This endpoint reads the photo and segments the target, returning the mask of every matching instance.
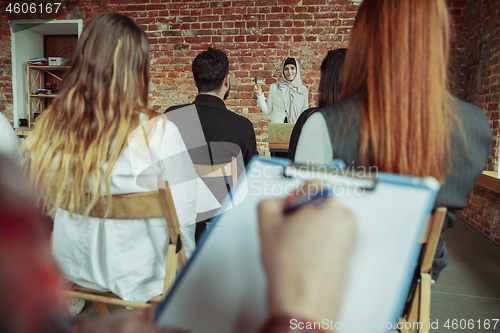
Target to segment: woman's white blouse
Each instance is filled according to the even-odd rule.
[[[257,95],[257,100],[258,104],[262,111],[265,116],[269,116],[272,112],[271,123],[284,123],[285,117],[287,117],[284,100],[279,91],[277,83],[272,83],[270,87],[267,100],[267,104],[264,94]],[[306,98],[304,105],[302,107],[302,111],[308,109],[308,102]],[[290,124],[290,117],[288,117],[288,121]]]
[[[164,218],[158,218],[135,220],[116,220],[85,217],[75,214],[71,218],[68,211],[58,209],[54,220],[53,253],[67,279],[82,286],[102,291],[110,291],[129,301],[145,302],[152,297],[162,293],[165,273],[167,248],[169,243],[169,234]],[[148,137],[151,149],[155,156],[163,158],[163,168],[156,164],[150,165],[138,177],[134,176],[133,164],[137,165],[136,161],[131,161],[131,151],[135,145],[131,141],[116,162],[111,175],[110,186],[111,194],[121,194],[152,191],[146,184],[157,184],[160,171],[169,183],[179,221],[183,244],[188,258],[195,249],[194,235],[196,214],[221,207],[201,179],[196,176],[193,165],[177,127],[171,121],[159,122],[153,135]],[[107,192],[102,188],[103,195]]]

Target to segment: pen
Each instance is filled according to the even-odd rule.
[[[322,188],[319,192],[311,195],[303,196],[298,197],[291,202],[286,206],[284,210],[284,214],[288,214],[307,204],[312,203],[318,205],[325,201],[332,193],[330,189],[326,188]]]
[[[257,77],[255,77],[255,84],[259,84],[257,82]]]

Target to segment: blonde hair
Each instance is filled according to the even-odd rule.
[[[108,213],[111,209],[110,178],[114,165],[126,146],[129,133],[138,126],[140,113],[146,113],[149,118],[153,117],[153,111],[147,110],[147,100],[149,76],[149,43],[145,32],[131,19],[117,13],[103,13],[89,20],[78,43],[73,63],[64,79],[64,83],[59,94],[48,109],[38,118],[36,128],[25,141],[22,148],[26,157],[25,166],[29,166],[29,171],[37,192],[37,197],[48,214],[53,215],[60,206],[66,207],[71,214],[75,213],[87,215],[100,198],[103,185],[105,185],[107,195]]]
[[[444,0],[365,0],[359,8],[352,34],[345,63],[345,72],[342,99],[360,93],[364,98],[361,119],[362,125],[360,151],[360,162],[365,165],[375,165],[381,171],[418,176],[432,176],[443,182],[452,169],[449,134],[453,124],[463,134],[462,128],[456,105],[448,91],[447,72],[450,38],[450,16]]]

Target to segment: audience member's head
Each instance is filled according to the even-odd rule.
[[[68,207],[70,212],[85,211],[86,215],[101,195],[101,186],[105,186],[109,192],[109,182],[112,170],[118,158],[126,146],[129,133],[139,125],[139,116],[141,112],[146,112],[149,76],[149,42],[146,34],[132,19],[117,13],[108,12],[97,15],[88,21],[77,44],[73,63],[65,77],[64,84],[51,106],[38,118],[36,128],[25,141],[24,148],[30,166],[31,174],[36,186],[37,194],[50,214],[55,213],[55,209],[62,204]],[[89,182],[96,185],[91,197],[87,196]],[[55,185],[57,192],[52,205],[49,199]],[[108,165],[106,174],[101,171],[104,163]],[[111,196],[108,196],[108,204],[111,205]]]
[[[321,73],[318,96],[319,94],[318,107],[319,108],[325,107],[332,104],[340,99],[340,93],[342,89],[343,81],[343,72],[344,60],[347,50],[344,48],[340,48],[335,50],[330,50],[322,62],[320,69]]]
[[[226,78],[228,77],[229,71],[229,62],[227,56],[223,51],[214,49],[210,47],[206,50],[197,55],[192,64],[192,70],[194,79],[196,83],[199,93],[218,92],[220,91]],[[225,93],[228,94],[229,90]]]
[[[380,171],[418,176],[432,176],[442,181],[449,171],[451,160],[449,144],[449,129],[453,123],[459,127],[458,115],[455,111],[447,86],[447,69],[450,35],[450,18],[445,0],[365,0],[359,7],[349,44],[349,51],[346,56],[344,83],[341,97],[344,98],[358,94],[364,98],[361,116],[362,126],[360,150],[361,163],[365,165],[377,165]]]
[[[67,93],[59,99],[59,104],[70,99],[73,105],[62,108],[68,111],[72,109],[86,113],[95,108],[94,113],[107,114],[109,109],[117,113],[121,111],[124,117],[128,117],[137,106],[146,107],[147,103],[149,76],[149,43],[147,35],[131,18],[117,13],[109,12],[95,16],[87,23],[78,42],[72,68],[67,73],[61,93]]]

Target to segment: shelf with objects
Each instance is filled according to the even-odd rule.
[[[63,76],[66,71],[69,70],[70,66],[45,66],[29,65],[28,63],[27,67],[28,89],[28,104],[29,110],[27,127],[32,128],[35,123],[36,117],[46,109],[47,105],[46,99],[56,98],[57,94],[57,87],[60,87],[63,80]],[[55,81],[56,83],[49,82],[48,78],[52,78],[51,81]]]

